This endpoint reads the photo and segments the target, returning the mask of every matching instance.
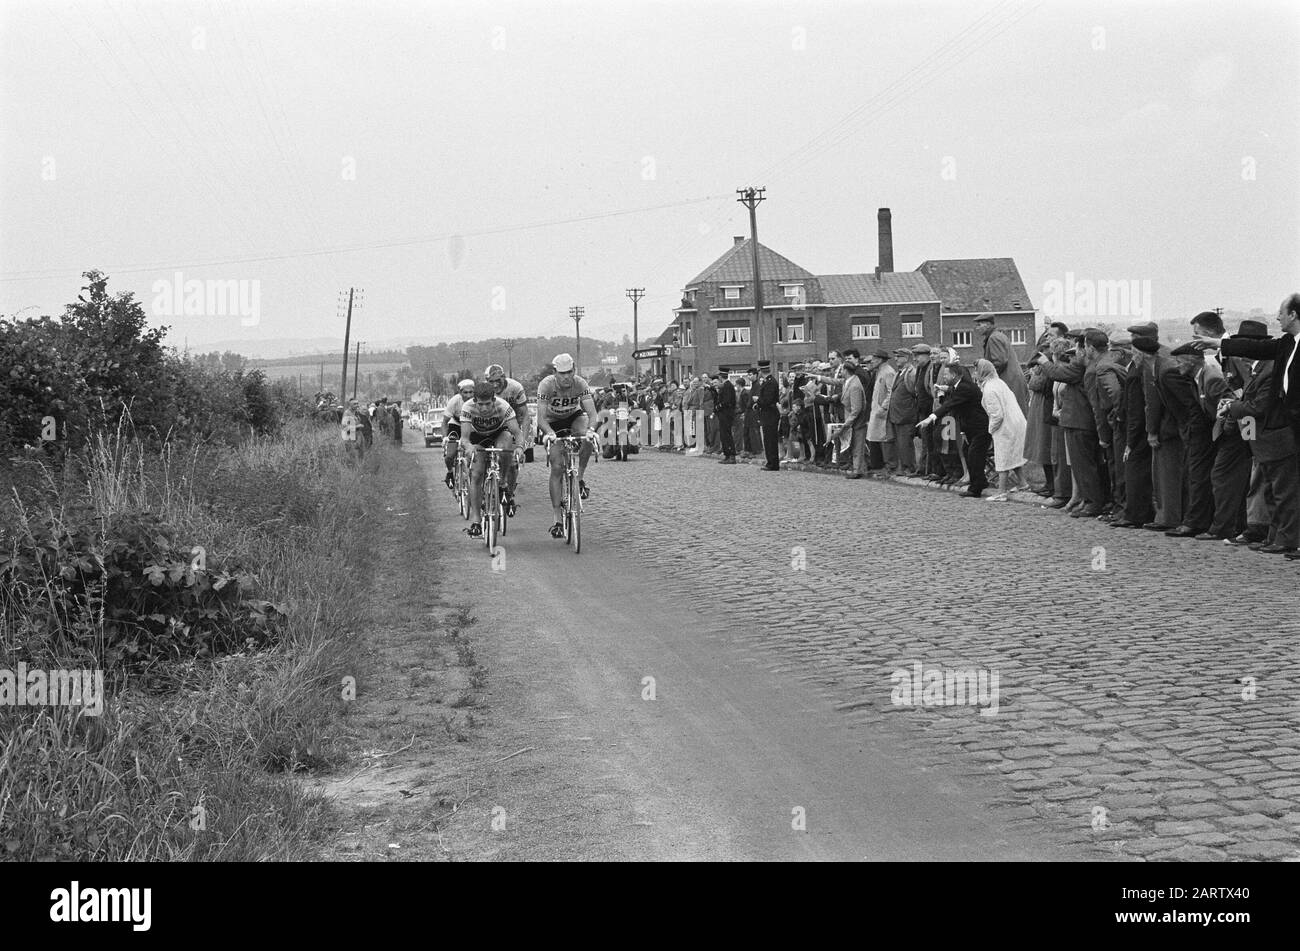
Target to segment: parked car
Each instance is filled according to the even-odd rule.
[[[428,411],[423,426],[424,439],[426,447],[441,446],[444,440],[443,429],[444,412],[441,408]]]

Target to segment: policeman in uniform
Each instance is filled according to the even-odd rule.
[[[760,379],[756,403],[757,404],[766,462],[762,469],[768,471],[780,471],[778,451],[779,399],[779,386],[771,371],[771,360],[760,360],[758,366]]]

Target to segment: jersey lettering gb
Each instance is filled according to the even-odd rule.
[[[548,420],[569,418],[581,411],[583,398],[591,395],[592,391],[585,378],[575,375],[572,386],[567,390],[561,390],[555,376],[551,375],[542,380],[538,388],[538,403],[539,411],[545,414]]]

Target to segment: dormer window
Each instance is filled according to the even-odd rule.
[[[723,295],[725,300],[739,300],[740,298],[743,285],[723,285]]]

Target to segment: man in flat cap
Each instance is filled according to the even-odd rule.
[[[1007,335],[995,328],[995,319],[993,313],[982,313],[974,319],[974,330],[981,337],[983,357],[991,362],[1001,378],[1008,386],[1016,398],[1023,414],[1028,412],[1029,390],[1018,359]]]
[[[1159,374],[1178,367],[1168,348],[1158,342],[1158,326],[1153,322],[1145,322],[1126,328],[1134,337],[1134,347],[1141,355],[1141,374],[1145,407],[1147,438],[1152,450],[1152,497],[1155,513],[1152,521],[1142,527],[1166,532],[1181,525],[1184,489],[1183,470],[1183,450],[1176,419],[1166,407],[1156,382]]]
[[[1061,397],[1059,425],[1063,428],[1071,471],[1080,501],[1074,506],[1064,506],[1072,517],[1098,517],[1103,513],[1106,499],[1101,477],[1101,461],[1096,422],[1084,383],[1085,374],[1096,354],[1095,350],[1084,345],[1081,332],[1072,331],[1068,336],[1080,335],[1070,362],[1049,363],[1042,366],[1045,377],[1053,382],[1065,384]]]
[[[1154,521],[1152,456],[1152,450],[1147,437],[1145,391],[1143,380],[1146,340],[1150,339],[1153,349],[1159,346],[1155,342],[1156,325],[1152,324],[1149,330],[1131,331],[1130,343],[1133,360],[1123,381],[1123,433],[1124,446],[1121,458],[1124,475],[1124,504],[1121,517],[1110,525],[1116,528],[1140,528]]]
[[[893,447],[888,438],[888,413],[891,395],[897,372],[890,362],[892,355],[888,350],[880,349],[871,354],[871,368],[876,375],[871,397],[867,439],[877,477],[888,478],[888,464],[893,455]]]
[[[1115,427],[1116,410],[1122,402],[1122,384],[1127,372],[1120,362],[1109,337],[1099,330],[1089,330],[1085,336],[1085,344],[1092,350],[1091,361],[1084,374],[1084,383],[1096,424],[1101,458],[1100,474],[1102,479],[1108,517],[1118,518],[1122,505],[1122,441],[1117,435]]]
[[[917,466],[914,442],[918,417],[918,403],[917,368],[913,362],[913,349],[905,347],[894,349],[892,363],[897,375],[894,382],[887,415],[888,431],[893,447],[892,453],[896,474],[907,477],[915,476]]]
[[[914,386],[917,401],[915,417],[917,421],[929,415],[933,406],[933,396],[934,362],[932,358],[932,349],[929,344],[920,343],[911,347],[913,366],[915,371]],[[917,474],[928,478],[936,471],[930,455],[932,439],[932,434],[928,431],[916,430],[920,454],[917,459]]]

